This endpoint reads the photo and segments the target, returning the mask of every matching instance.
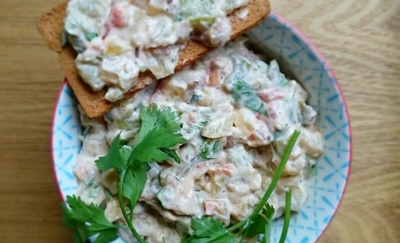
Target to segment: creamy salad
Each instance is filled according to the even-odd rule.
[[[235,9],[245,5],[249,0],[229,0],[225,1],[203,0],[71,0],[68,5],[65,21],[66,37],[78,53],[75,63],[81,77],[95,92],[108,87],[105,97],[108,101],[114,102],[122,98],[124,94],[137,83],[137,78],[140,72],[150,71],[158,79],[163,78],[173,73],[179,59],[179,51],[183,48],[186,41],[190,38],[202,41],[206,45],[216,47],[221,46],[229,41],[232,29],[228,15]],[[239,17],[247,17],[247,12],[242,10]]]
[[[77,158],[74,172],[79,182],[78,194],[85,202],[105,206],[105,216],[111,222],[123,221],[117,198],[118,186],[117,173],[112,169],[101,173],[96,166],[94,161],[108,152],[110,142],[119,134],[123,140],[133,141],[138,133],[140,107],[156,103],[160,108],[169,107],[180,115],[182,126],[180,131],[187,142],[175,149],[181,160],[180,164],[168,161],[161,164],[151,163],[147,174],[148,180],[134,212],[134,225],[138,232],[149,243],[180,242],[183,235],[191,232],[190,217],[210,216],[219,219],[226,225],[242,220],[249,215],[264,193],[269,184],[286,146],[294,129],[302,132],[291,154],[283,175],[268,202],[275,210],[274,218],[281,216],[285,205],[285,191],[292,190],[291,211],[300,211],[307,198],[307,179],[310,175],[308,168],[315,164],[315,158],[322,154],[323,146],[321,135],[314,127],[316,112],[306,102],[308,94],[296,81],[286,79],[279,69],[277,62],[273,61],[268,64],[244,46],[245,39],[239,39],[210,53],[201,60],[179,72],[146,88],[110,111],[103,119],[90,119],[81,111],[81,119],[85,130],[82,136],[83,146]],[[119,234],[128,242],[132,242],[133,237],[128,230],[122,229]]]

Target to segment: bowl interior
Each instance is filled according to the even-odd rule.
[[[262,21],[260,25],[248,32],[254,48],[261,49],[267,54],[269,58],[277,60],[283,72],[288,76],[294,78],[302,84],[309,93],[309,104],[313,106],[318,113],[317,124],[324,138],[324,154],[318,160],[315,170],[315,175],[310,181],[309,187],[310,195],[306,204],[302,211],[292,216],[286,243],[301,243],[316,242],[328,225],[335,213],[339,205],[345,189],[350,169],[351,153],[351,133],[348,113],[342,93],[330,67],[319,52],[304,35],[288,22],[277,15],[272,13],[269,17]],[[60,193],[63,199],[68,195],[73,195],[78,187],[72,171],[75,164],[75,159],[81,146],[79,138],[81,130],[77,108],[77,101],[68,85],[64,83],[61,89],[54,114],[51,146],[56,179],[59,185]],[[272,231],[272,242],[278,242],[282,226],[282,220],[275,220]],[[123,242],[119,240],[115,242]]]

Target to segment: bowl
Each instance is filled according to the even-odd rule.
[[[292,216],[286,243],[309,243],[316,242],[328,226],[339,206],[348,181],[352,151],[351,129],[349,115],[343,94],[332,70],[322,55],[306,36],[290,23],[275,13],[272,13],[258,25],[247,33],[250,37],[252,48],[262,49],[269,57],[277,60],[282,70],[287,76],[292,77],[299,81],[309,93],[309,103],[318,112],[317,125],[324,138],[324,154],[318,159],[315,169],[315,176],[310,179],[309,189],[310,195],[302,211]],[[77,107],[77,102],[72,91],[64,80],[60,90],[54,111],[51,139],[51,148],[55,175],[61,196],[64,201],[66,196],[74,194],[77,188],[77,184],[73,172],[76,157],[81,146],[80,139],[81,127]],[[271,234],[272,242],[277,242],[279,238],[283,221],[279,219],[274,221]]]

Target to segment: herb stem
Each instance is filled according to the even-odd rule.
[[[247,224],[249,220],[248,219],[248,218],[244,220],[240,222],[239,222],[232,226],[227,229],[227,232],[230,233],[242,227],[246,224]]]
[[[118,228],[129,229],[129,227],[125,225],[118,225],[120,224],[116,225]]]
[[[212,237],[205,241],[205,243],[211,243],[221,238],[225,235],[231,233],[236,230],[242,227],[248,223],[259,214],[268,200],[275,188],[282,174],[295,144],[299,136],[300,132],[297,130],[295,130],[290,139],[285,149],[279,165],[270,184],[259,203],[257,205],[250,216],[249,216],[244,220],[239,222],[228,228],[226,232]],[[289,206],[290,204],[291,195],[289,192]],[[289,212],[288,215],[290,221],[290,205],[289,208]],[[286,233],[282,236],[286,237],[287,233],[287,228]],[[288,197],[286,193],[286,202]],[[286,219],[286,211],[285,213],[285,221]],[[286,240],[283,238],[283,242]]]
[[[279,165],[271,182],[265,193],[260,201],[255,208],[252,213],[248,218],[249,219],[253,218],[258,215],[273,192],[275,188],[278,183],[281,176],[283,172],[292,150],[300,133],[298,130],[295,130],[290,139],[285,149]]]
[[[280,239],[279,242],[280,243],[284,243],[288,232],[289,225],[291,213],[291,191],[289,190],[290,191],[286,191],[285,198],[285,206],[284,221]]]
[[[130,230],[134,237],[141,243],[146,243],[137,232],[132,224],[132,221],[128,215],[125,210],[125,207],[123,203],[123,182],[125,178],[126,172],[128,170],[121,170],[120,180],[119,185],[119,193],[118,198],[120,207],[124,218],[127,223]]]
[[[205,243],[211,243],[219,239],[227,234],[231,233],[237,229],[241,228],[242,227],[246,224],[247,224],[249,220],[247,219],[244,220],[239,222],[232,226],[227,229],[225,233],[219,234],[206,240]]]

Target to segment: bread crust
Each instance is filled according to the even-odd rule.
[[[89,85],[85,83],[79,75],[75,65],[75,59],[77,55],[76,51],[69,45],[62,47],[62,42],[61,37],[63,29],[66,10],[69,0],[67,0],[49,11],[42,15],[37,24],[38,30],[49,47],[54,51],[59,53],[59,61],[68,82],[75,94],[84,111],[89,117],[93,118],[102,116],[115,106],[124,100],[133,96],[135,92],[149,85],[157,80],[153,74],[149,71],[139,74],[137,85],[131,88],[128,92],[124,94],[124,98],[116,102],[110,102],[105,99],[106,88],[100,91],[93,91]],[[243,33],[257,25],[264,18],[270,13],[270,5],[268,0],[250,0],[246,6],[235,10],[231,13],[230,17],[232,28],[231,40],[239,36]],[[184,49],[179,54],[179,59],[175,71],[177,71],[199,59],[213,49],[204,45],[198,41],[189,40],[186,44]],[[249,13],[246,18],[240,19],[236,17],[236,12],[243,8],[247,8]]]

